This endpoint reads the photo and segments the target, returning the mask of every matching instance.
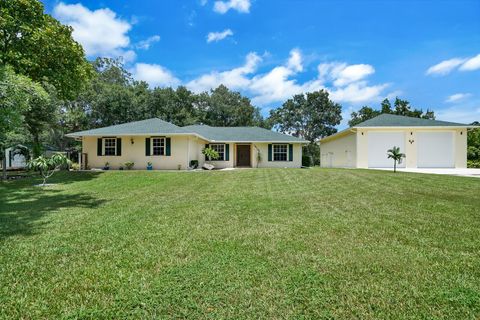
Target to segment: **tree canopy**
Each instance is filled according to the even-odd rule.
[[[42,2],[35,0],[0,0],[0,65],[11,65],[15,72],[29,77],[33,81],[41,83],[46,82],[55,87],[59,97],[65,99],[72,99],[79,93],[87,81],[91,73],[90,65],[86,59],[83,49],[80,44],[72,39],[72,28],[64,25],[49,15],[44,13],[44,8]]]

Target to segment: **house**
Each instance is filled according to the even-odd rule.
[[[180,127],[156,118],[67,134],[67,136],[80,140],[82,145],[81,168],[102,168],[108,162],[111,168],[118,168],[128,161],[135,162],[134,169],[146,169],[147,163],[151,162],[154,169],[187,169],[193,160],[197,160],[201,167],[206,160],[201,151],[206,147],[210,147],[219,153],[220,158],[210,162],[217,168],[250,167],[283,167],[300,168],[302,161],[302,147],[307,141],[294,137],[258,127],[213,127],[205,125],[195,125]]]
[[[21,154],[15,152],[15,148],[12,147],[5,150],[6,164],[6,166],[7,170],[25,168],[27,164],[27,162],[25,156]]]
[[[330,167],[373,168],[386,168],[393,167],[393,160],[387,157],[387,150],[395,146],[400,147],[401,152],[407,156],[398,167],[409,168],[466,168],[467,162],[467,129],[473,127],[464,124],[387,114],[383,114],[320,140],[321,158],[321,167]]]

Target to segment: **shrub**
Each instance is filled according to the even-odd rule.
[[[219,155],[217,151],[209,147],[208,148],[204,148],[202,151],[202,155],[203,153],[209,161],[218,159],[219,157]]]
[[[198,168],[199,163],[198,160],[191,160],[190,163],[190,168],[193,168],[194,169]]]
[[[309,155],[303,154],[302,157],[302,166],[306,167],[310,167],[312,164],[312,157]]]
[[[124,163],[125,167],[127,170],[131,170],[134,166],[134,162],[130,161],[128,161]]]
[[[46,158],[42,156],[36,158],[32,160],[28,163],[28,167],[30,170],[39,171],[43,178],[43,182],[42,185],[45,186],[47,179],[53,175],[55,171],[59,169],[63,166],[71,163],[69,159],[65,155],[58,153],[49,158]]]
[[[468,160],[467,163],[467,168],[480,168],[480,160]]]
[[[76,163],[72,163],[70,167],[71,167],[72,170],[76,171],[80,170],[80,164]]]

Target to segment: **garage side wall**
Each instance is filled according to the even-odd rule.
[[[345,136],[326,142],[322,142],[320,146],[321,160],[321,167],[336,167],[340,168],[347,167],[357,167],[357,161],[356,134],[353,132]]]

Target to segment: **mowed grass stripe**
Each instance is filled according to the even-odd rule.
[[[480,317],[480,213],[480,179],[362,170],[318,169],[252,169],[214,172],[157,172],[135,171],[92,173],[60,173],[51,180],[57,184],[44,190],[32,186],[38,178],[0,184],[0,318],[252,318],[443,318],[474,319]]]

